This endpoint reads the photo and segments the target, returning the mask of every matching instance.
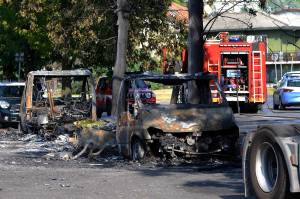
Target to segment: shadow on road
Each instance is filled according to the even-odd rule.
[[[205,165],[197,165],[193,164],[189,165],[181,165],[161,168],[149,169],[138,169],[141,175],[144,175],[148,177],[166,176],[170,176],[174,175],[178,176],[179,173],[184,174],[179,176],[193,176],[192,178],[188,178],[183,177],[183,182],[180,186],[185,191],[193,193],[202,194],[206,196],[212,196],[213,198],[217,197],[225,199],[237,199],[244,198],[243,191],[243,186],[241,164],[228,164],[221,164],[215,165],[211,164]]]
[[[222,174],[224,175],[224,178],[217,179],[213,180],[209,180],[205,179],[206,180],[190,181],[186,182],[183,186],[184,186],[186,190],[190,191],[197,190],[197,192],[205,194],[210,194],[217,195],[221,198],[228,199],[237,199],[244,198],[243,193],[243,185],[241,176],[240,172],[236,173],[231,173],[225,170]]]
[[[224,167],[221,167],[205,171],[198,170],[202,173],[213,177],[207,179],[192,181],[188,181],[184,184],[183,185],[186,189],[191,191],[196,190],[200,193],[209,193],[214,195],[218,195],[220,198],[227,199],[237,199],[244,198],[243,193],[243,189],[242,172],[240,168],[225,165]]]

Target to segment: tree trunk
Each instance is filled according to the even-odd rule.
[[[68,77],[64,78],[62,78],[62,91],[61,95],[63,95],[60,97],[65,98],[71,98],[72,96],[71,90],[72,91],[71,79]],[[67,56],[64,56],[62,59],[62,70],[72,70],[72,65]]]
[[[188,71],[190,74],[194,74],[205,71],[203,69],[204,51],[203,47],[204,42],[203,37],[204,33],[203,28],[203,0],[189,0],[189,31],[188,42],[189,46],[188,55]],[[209,99],[209,85],[204,82],[199,83],[194,82],[190,82],[188,86],[189,90],[188,97],[188,102],[192,104],[208,103]]]
[[[127,1],[128,0],[119,0],[117,1],[118,5],[118,32],[117,53],[116,60],[114,69],[113,74],[113,84],[112,93],[113,91],[112,100],[112,113],[115,118],[117,118],[122,111],[123,111],[125,107],[124,103],[125,99],[124,90],[121,90],[121,81],[124,76],[127,67],[126,62],[127,46],[128,36],[129,22],[128,18],[129,10],[129,5]]]

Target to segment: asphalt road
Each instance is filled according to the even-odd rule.
[[[107,199],[126,198],[124,199],[143,198],[147,199],[168,198],[179,199],[183,198],[222,199],[234,199],[243,198],[243,185],[240,165],[224,164],[213,162],[209,164],[165,166],[158,166],[150,163],[143,165],[119,160],[116,164],[104,159],[100,162],[83,159],[76,161],[48,160],[43,159],[35,153],[29,153],[25,154],[18,151],[18,147],[22,148],[22,142],[14,142],[13,146],[9,143],[2,141],[2,148],[0,152],[0,198],[40,199],[81,198],[103,198]],[[269,101],[258,114],[236,114],[236,119],[243,133],[245,134],[255,129],[257,125],[263,124],[286,123],[294,123],[300,121],[300,109],[294,108],[283,111],[274,111],[270,109],[271,105],[271,101]]]

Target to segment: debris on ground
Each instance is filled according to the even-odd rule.
[[[204,159],[198,160],[192,159],[178,158],[167,159],[163,157],[148,156],[140,162],[136,161],[129,161],[119,154],[115,139],[116,127],[112,121],[106,120],[96,122],[86,121],[76,124],[77,131],[74,136],[67,134],[63,134],[56,137],[56,139],[49,141],[42,136],[37,134],[20,134],[16,129],[6,129],[0,130],[0,147],[3,151],[7,150],[10,154],[14,154],[18,157],[1,160],[6,164],[13,165],[21,165],[25,164],[50,166],[54,164],[62,165],[63,164],[74,165],[88,167],[112,167],[134,169],[152,168],[159,167],[168,168],[175,167],[196,166],[205,165],[211,167],[218,167],[229,163],[224,161],[219,161],[216,159]],[[66,161],[69,163],[60,163],[60,160]],[[80,158],[84,156],[86,158]]]
[[[86,120],[74,123],[78,129],[76,132],[75,139],[72,140],[72,144],[75,146],[76,150],[75,155],[70,159],[76,159],[85,154],[88,154],[89,157],[94,157],[99,155],[107,148],[112,148],[116,147],[116,127],[114,123],[110,121],[100,120],[98,121]]]

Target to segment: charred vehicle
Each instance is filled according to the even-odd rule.
[[[22,98],[20,109],[21,125],[22,130],[26,132],[34,132],[49,136],[54,136],[61,133],[72,131],[72,125],[75,121],[87,119],[96,120],[96,101],[94,85],[94,81],[91,72],[88,70],[67,70],[65,71],[33,71],[28,74],[24,92]]]
[[[118,99],[120,110],[120,117],[117,124],[117,132],[116,137],[119,149],[121,154],[130,159],[139,160],[143,158],[148,151],[155,155],[170,157],[180,156],[187,157],[194,157],[200,155],[224,154],[229,155],[235,154],[236,143],[239,136],[239,132],[231,109],[228,105],[226,99],[219,86],[216,78],[212,75],[190,75],[186,74],[174,75],[162,75],[133,74],[125,76],[120,88],[125,92]],[[174,94],[174,90],[179,90],[176,100],[171,97],[172,100],[159,103],[143,103],[140,94],[135,91],[131,97],[130,89],[137,88],[135,84],[136,80],[142,80],[147,83],[158,83],[173,89],[172,97]],[[207,83],[210,87],[211,94],[210,99],[198,104],[190,104],[185,101],[187,94],[186,89],[189,82],[203,83]],[[157,99],[160,96],[156,95]],[[132,96],[134,101],[132,102]]]
[[[23,82],[1,82],[0,85],[0,126],[2,126],[5,124],[18,124],[20,120],[19,113],[21,98],[24,89],[25,83]]]

